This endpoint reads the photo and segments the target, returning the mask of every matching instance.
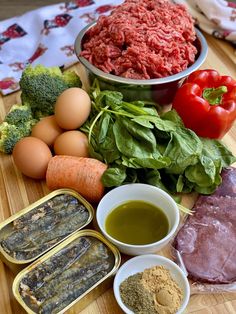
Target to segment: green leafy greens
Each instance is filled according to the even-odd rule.
[[[112,187],[131,182],[141,182],[160,187],[170,193],[196,191],[203,194],[211,194],[221,182],[220,171],[225,167],[233,163],[236,159],[226,147],[220,141],[200,138],[192,131],[184,127],[181,119],[175,110],[168,111],[160,116],[157,111],[154,103],[147,103],[143,101],[125,102],[121,93],[114,91],[101,91],[96,79],[91,89],[92,105],[92,113],[89,119],[81,129],[88,134],[90,155],[110,165],[102,177],[103,182],[106,187]]]

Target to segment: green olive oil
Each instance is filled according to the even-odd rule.
[[[160,240],[164,238],[168,233],[169,227],[168,219],[165,214],[161,209],[150,203],[142,201],[131,200],[120,205],[112,210],[107,217],[105,223],[105,228],[108,234],[117,240],[124,243],[135,245],[144,245],[152,243]]]

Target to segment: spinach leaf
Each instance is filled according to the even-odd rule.
[[[90,157],[97,159],[103,162],[104,160],[103,156],[100,152],[97,146],[96,140],[92,138],[90,143],[89,146],[89,153]]]
[[[206,187],[211,186],[214,182],[215,181],[216,169],[213,161],[210,159],[204,156],[203,155],[200,159],[199,163],[193,166],[189,166],[185,171],[185,175],[187,179],[191,182],[195,183],[197,185],[202,187]]]
[[[172,122],[177,126],[182,127],[184,127],[183,121],[182,120],[178,114],[176,110],[172,109],[173,110],[168,111],[163,114],[162,114],[161,118],[164,120],[168,120]]]
[[[158,116],[158,114],[156,108],[154,106],[150,107],[142,107],[138,106],[133,103],[128,103],[123,101],[122,103],[123,109],[130,113],[138,116],[139,115],[149,115]]]
[[[102,179],[105,186],[111,187],[130,182],[142,182],[157,186],[171,193],[187,193],[194,191],[205,194],[212,193],[221,182],[221,172],[222,168],[232,164],[236,159],[231,153],[220,141],[200,138],[192,131],[184,127],[183,122],[175,110],[170,110],[160,115],[157,111],[157,107],[150,103],[143,101],[125,102],[120,92],[106,90],[102,92],[96,79],[91,90],[92,108],[90,116],[86,123],[80,129],[89,135],[89,148],[90,156],[100,160],[108,164],[108,168],[105,172]]]
[[[121,155],[117,148],[115,144],[114,138],[111,134],[111,136],[107,136],[103,143],[101,144],[100,145],[99,150],[101,153],[103,157],[105,163],[109,164],[114,162],[115,161],[120,158]]]
[[[132,121],[149,128],[154,128],[154,126],[155,126],[157,130],[163,131],[165,132],[176,131],[176,130],[178,126],[174,122],[166,120],[164,120],[161,118],[157,116],[149,115],[142,115],[132,118]]]
[[[118,186],[122,185],[122,184],[126,178],[126,167],[120,166],[115,166],[108,168],[104,173],[102,177],[102,181],[104,185],[104,186],[109,187]]]
[[[142,178],[141,182],[146,182],[144,183],[149,184],[157,187],[165,191],[171,195],[174,200],[178,203],[180,203],[181,199],[181,196],[171,194],[169,189],[163,184],[162,178],[159,171],[157,170],[149,170],[145,169],[147,170],[139,176]]]
[[[182,174],[187,167],[191,165],[195,165],[198,161],[198,159],[202,151],[203,146],[201,141],[194,132],[190,130],[185,128],[179,127],[175,132],[171,133],[171,139],[168,144],[165,151],[164,156],[168,156],[171,160],[171,164],[168,169],[167,168],[168,173],[177,174]]]
[[[122,158],[122,164],[127,167],[132,168],[142,168],[159,169],[167,167],[171,162],[169,158],[165,157],[163,157],[160,155],[159,157],[153,158],[132,158],[134,157],[128,158],[124,156]]]
[[[154,127],[155,126],[151,123],[150,122],[149,116],[145,115],[142,115],[132,118],[131,122],[132,121],[136,123],[147,128],[153,129]]]
[[[161,118],[157,118],[153,121],[155,125],[155,126],[158,130],[166,132],[170,132],[170,131],[174,132],[176,131],[178,127],[174,122],[166,120],[164,120]]]
[[[199,193],[205,194],[209,194],[213,193],[217,186],[221,183],[222,179],[220,175],[222,167],[221,165],[221,161],[220,159],[213,161],[211,159],[211,162],[202,156],[199,163],[194,167],[194,169],[190,167],[186,169],[185,173],[186,177],[190,182],[194,183],[194,190],[198,192]]]
[[[115,91],[101,91],[99,95],[97,96],[95,100],[96,102],[96,106],[102,108],[108,105],[109,106],[118,106],[122,104],[122,101],[123,97],[122,93]]]
[[[168,192],[168,190],[164,185],[162,181],[162,179],[159,171],[155,169],[151,170],[146,170],[142,176],[145,183],[158,187],[162,189],[167,192]]]
[[[144,107],[145,106],[145,102],[144,101],[140,101],[136,100],[138,101],[132,101],[131,103],[136,106],[140,107]]]
[[[125,178],[124,184],[131,183],[139,182],[138,181],[138,173],[137,169],[130,168],[126,168],[126,180]]]
[[[142,143],[143,143],[151,148],[153,152],[155,151],[156,147],[156,139],[152,131],[146,128],[147,127],[137,126],[131,119],[131,122],[128,118],[124,117],[120,119],[119,120],[119,121],[122,125],[129,133],[129,134]]]
[[[214,160],[221,160],[221,163],[222,167],[226,167],[236,161],[236,157],[232,155],[232,154],[224,144],[217,140],[204,138],[201,138],[201,140],[203,144],[203,154]]]
[[[149,129],[142,128],[136,128],[136,131],[132,126],[127,129],[127,125],[121,119],[117,119],[113,126],[113,132],[115,137],[116,145],[118,149],[124,156],[128,157],[147,158],[151,158],[155,150],[155,144],[156,144],[154,136]],[[135,137],[132,135],[135,134]]]
[[[184,177],[183,175],[179,175],[178,179],[176,183],[176,192],[181,193],[183,191],[184,187]]]
[[[105,139],[107,135],[109,126],[110,124],[111,119],[111,115],[105,112],[101,118],[99,122],[99,126],[98,141],[100,143],[102,143]]]
[[[222,168],[232,163],[236,159],[223,144],[216,140],[212,140],[204,138],[202,138],[203,147],[202,154],[199,158],[199,161],[197,165],[188,167],[185,171],[185,175],[187,179],[195,184],[195,190],[200,193],[204,194],[208,194],[213,192],[217,186],[221,183],[221,177],[220,175]]]
[[[157,111],[156,107],[144,107],[144,109],[147,115],[151,116],[155,116],[158,117],[159,115]]]
[[[179,179],[182,181],[183,184],[181,192],[180,189],[178,191],[178,186],[179,180],[177,181],[176,190],[177,192],[184,193],[190,193],[194,190],[195,184],[189,181],[188,180],[188,179],[183,175],[178,176],[182,178]]]

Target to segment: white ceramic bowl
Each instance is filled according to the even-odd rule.
[[[122,185],[122,186],[115,188],[106,194],[101,200],[98,205],[96,213],[96,217],[98,225],[101,231],[107,239],[115,245],[122,253],[130,255],[138,255],[145,254],[154,253],[163,248],[172,238],[178,226],[179,222],[179,211],[177,206],[175,202],[169,194],[158,188],[150,185],[138,183],[134,183],[132,184]],[[150,244],[144,245],[133,245],[121,242],[112,237],[106,232],[105,227],[105,222],[108,215],[112,210],[121,204],[125,202],[132,200],[136,200],[145,201],[154,205],[158,207],[163,210],[166,215],[168,219],[169,225],[169,230],[167,235],[162,239],[156,242]]]
[[[169,259],[165,257],[157,255],[152,254],[148,255],[144,255],[132,258],[121,266],[116,275],[114,281],[113,288],[115,297],[119,305],[123,311],[127,314],[134,314],[129,308],[128,309],[122,301],[120,295],[119,287],[122,282],[127,278],[139,272],[143,272],[147,268],[152,268],[150,267],[161,265],[167,268],[170,272],[172,277],[183,291],[183,300],[181,306],[176,314],[181,314],[186,308],[189,301],[190,295],[190,287],[187,278],[184,273],[179,266]]]

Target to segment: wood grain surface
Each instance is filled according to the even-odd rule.
[[[33,0],[35,1],[29,0],[0,0],[0,21],[9,18],[23,14],[26,12],[39,8],[43,6],[51,5],[59,3],[64,1],[56,0]]]
[[[2,221],[11,215],[16,212],[42,197],[49,192],[44,181],[36,181],[22,175],[15,167],[11,155],[0,154],[0,221]],[[232,314],[236,313],[236,293],[219,293],[221,294],[192,295],[187,309],[185,313],[208,314],[225,314],[227,313]],[[236,56],[233,47],[226,43],[206,35],[209,46],[209,50],[208,57],[202,68],[212,68],[217,69],[220,73],[233,76],[236,79]],[[25,312],[18,304],[14,298],[11,289],[14,276],[0,260],[0,314],[23,314]],[[121,314],[122,312],[119,308],[115,300],[112,289],[110,288],[81,312],[81,314]],[[8,96],[0,97],[0,123],[3,119],[13,104],[19,102],[20,91]],[[223,142],[236,154],[236,124],[223,139]],[[84,83],[87,83],[84,68],[79,64],[73,67],[82,77]],[[75,306],[66,313],[72,314],[78,314],[79,310]]]

